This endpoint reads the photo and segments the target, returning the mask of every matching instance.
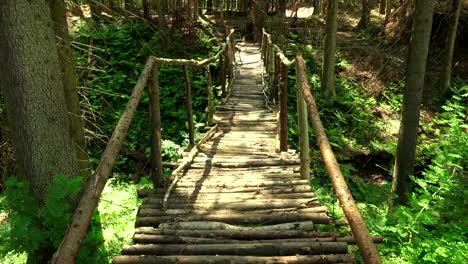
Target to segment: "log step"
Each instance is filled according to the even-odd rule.
[[[220,255],[212,256],[214,255],[182,256],[179,255],[175,256],[156,256],[152,255],[148,256],[122,256],[114,257],[112,261],[113,264],[172,264],[176,263],[181,264],[197,264],[201,263],[212,264],[256,264],[279,263],[297,264],[318,263],[324,264],[331,263],[353,263],[353,256],[349,254],[337,254],[333,255],[321,255],[299,256],[270,256],[266,257],[250,256]]]

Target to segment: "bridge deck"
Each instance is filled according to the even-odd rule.
[[[302,179],[298,171],[300,160],[296,154],[275,152],[277,129],[276,114],[265,107],[261,78],[262,70],[259,49],[244,43],[241,47],[241,65],[230,96],[224,105],[220,106],[215,116],[219,129],[210,140],[200,146],[200,151],[190,168],[177,184],[170,196],[167,209],[163,210],[160,205],[165,192],[157,190],[148,193],[138,213],[133,245],[126,246],[122,251],[123,256],[114,257],[113,263],[353,263],[354,257],[348,253],[348,243],[336,233],[314,231],[316,225],[329,224],[326,208],[320,205],[307,180]]]

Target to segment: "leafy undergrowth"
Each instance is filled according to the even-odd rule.
[[[293,35],[293,42],[289,44],[290,50],[302,49],[305,59],[313,94],[316,99],[322,121],[345,178],[372,235],[384,237],[384,243],[377,246],[384,263],[468,263],[468,228],[466,218],[468,205],[466,201],[468,180],[466,172],[468,156],[468,131],[466,106],[468,105],[468,88],[460,78],[454,77],[451,89],[453,96],[443,103],[441,109],[425,106],[423,109],[418,140],[417,159],[411,197],[408,206],[389,207],[389,202],[394,196],[391,191],[392,172],[399,125],[399,115],[404,87],[403,83],[388,83],[379,97],[370,97],[366,91],[366,85],[356,80],[351,76],[338,74],[349,66],[347,62],[338,50],[337,57],[336,102],[332,105],[327,105],[320,92],[320,63],[321,51],[314,49],[309,45],[301,45]],[[311,183],[321,203],[328,207],[331,216],[336,224],[330,228],[345,235],[351,235],[349,228],[341,225],[345,218],[330,182],[328,175],[321,158],[312,128],[310,134],[313,177]],[[289,92],[288,102],[290,143],[294,148],[298,148],[294,70],[289,71]],[[358,258],[358,262],[362,262],[357,247],[353,247],[353,251]],[[288,57],[294,57],[294,52],[290,51]]]
[[[9,177],[7,193],[0,196],[0,214],[7,215],[9,219],[0,225],[0,263],[11,264],[26,263],[28,252],[34,252],[40,249],[43,242],[50,241],[56,246],[60,243],[61,239],[71,215],[69,208],[64,207],[65,201],[70,193],[76,193],[80,185],[79,180],[70,181],[60,176],[56,176],[48,195],[48,203],[38,211],[36,203],[29,196],[27,183]],[[119,255],[123,246],[131,242],[137,210],[142,201],[136,195],[137,190],[143,188],[149,188],[150,184],[147,177],[143,177],[139,184],[121,182],[117,181],[118,177],[114,177],[106,184],[97,208],[93,214],[91,227],[87,237],[83,242],[76,263],[110,263],[112,256]],[[45,220],[40,230],[32,226],[33,223]]]
[[[100,155],[128,101],[132,90],[146,61],[149,56],[172,58],[199,59],[207,58],[217,52],[219,47],[211,45],[211,38],[201,30],[191,36],[176,32],[169,32],[155,31],[144,23],[140,22],[121,24],[101,24],[95,28],[90,28],[87,23],[77,25],[76,32],[72,37],[73,48],[77,69],[82,112],[86,128],[90,157],[93,167],[99,162]],[[182,67],[162,66],[159,73],[160,89],[160,104],[162,124],[163,144],[163,160],[168,161],[176,161],[180,156],[181,152],[188,144],[188,136],[187,115],[185,109],[185,99],[183,71]],[[117,162],[116,169],[124,178],[129,179],[131,174],[140,173],[132,170],[137,162],[147,162],[133,158],[139,154],[149,154],[149,146],[148,97],[146,89],[129,130],[123,147],[124,157]],[[191,70],[190,75],[192,90],[192,102],[197,138],[200,130],[206,124],[207,86],[206,76],[203,70]],[[218,70],[218,64],[211,64],[211,70],[215,75]],[[216,90],[219,95],[218,79],[214,78]]]

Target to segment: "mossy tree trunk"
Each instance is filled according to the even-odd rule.
[[[414,172],[414,168],[419,120],[421,102],[424,83],[428,50],[431,32],[433,13],[433,0],[415,0],[415,10],[412,34],[407,62],[407,66],[405,86],[404,97],[402,108],[402,116],[399,134],[396,160],[394,168],[392,190],[399,196],[396,200],[396,204],[405,204],[408,199],[408,194],[410,190],[410,177]]]
[[[86,150],[87,150],[84,131],[84,124],[81,115],[78,94],[76,87],[75,69],[70,46],[70,42],[65,10],[65,2],[62,0],[49,0],[49,4],[53,26],[56,38],[58,52],[60,61],[63,85],[69,121],[69,132],[74,144],[76,156],[78,159],[80,166],[80,175],[86,178],[90,176],[89,164]]]
[[[321,82],[321,89],[324,94],[327,101],[331,104],[335,99],[336,94],[335,91],[335,58],[336,42],[337,20],[337,10],[338,0],[328,0],[327,16],[326,21],[326,35],[324,41],[324,49]]]
[[[79,176],[79,167],[71,138],[69,134],[69,124],[58,53],[56,47],[55,36],[49,8],[46,1],[40,0],[16,0],[14,1],[0,1],[0,24],[2,28],[0,32],[0,60],[4,66],[0,72],[0,87],[3,92],[7,114],[12,132],[16,154],[17,176],[29,182],[35,197],[39,203],[43,203],[50,183],[54,175],[62,173],[70,177]],[[46,263],[52,254],[50,245],[45,245],[40,251],[28,255],[28,263]]]
[[[440,91],[442,95],[447,94],[450,83],[451,76],[452,70],[452,64],[455,42],[457,34],[457,30],[459,17],[462,4],[462,0],[452,0],[452,8],[449,21],[449,26],[445,43],[444,58],[441,74],[440,81]]]

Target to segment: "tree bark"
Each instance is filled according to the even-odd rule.
[[[142,0],[143,12],[143,17],[147,20],[151,20],[150,13],[150,7],[149,0]]]
[[[397,153],[394,169],[392,190],[398,195],[396,202],[398,204],[404,204],[407,202],[410,189],[410,175],[413,175],[415,159],[420,110],[420,106],[422,99],[422,93],[424,84],[426,64],[431,31],[433,12],[433,0],[416,0],[412,35],[409,50],[405,86],[404,96],[402,108],[402,117],[399,134],[398,142]]]
[[[354,258],[351,254],[315,255],[278,256],[269,257],[267,256],[225,256],[221,255],[211,256],[179,256],[178,254],[175,256],[118,256],[113,258],[113,264],[152,264],[156,263],[161,264],[171,264],[175,263],[180,264],[211,263],[223,264],[242,263],[256,264],[275,263],[286,263],[290,264],[311,263],[354,263]]]
[[[336,94],[335,91],[335,58],[336,42],[337,20],[337,10],[338,0],[328,0],[327,16],[326,23],[326,34],[324,42],[323,64],[322,68],[321,89],[324,94],[326,99],[328,103],[332,103],[335,99]]]
[[[181,251],[188,255],[229,255],[248,256],[252,255],[269,256],[307,255],[326,254],[346,254],[348,249],[348,244],[345,242],[295,242],[273,243],[263,243],[259,242],[255,244],[248,243],[228,244],[197,244],[193,245],[187,244],[173,244],[165,245],[161,244],[137,245],[125,246],[122,251],[122,254],[129,255],[179,255]]]
[[[262,30],[264,26],[265,14],[265,0],[253,0],[252,16],[254,29],[254,41],[259,42],[261,42],[263,32]]]
[[[9,67],[2,67],[0,84],[4,93],[7,113],[13,133],[18,171],[18,176],[31,182],[32,189],[37,199],[43,201],[49,184],[53,175],[61,173],[71,177],[79,175],[78,165],[72,142],[69,137],[67,112],[58,56],[55,40],[55,36],[50,18],[50,10],[44,2],[39,0],[19,0],[17,1],[5,1],[0,4],[0,21],[2,26],[0,46],[2,64]]]
[[[445,43],[444,58],[441,74],[440,80],[441,90],[440,88],[441,95],[447,94],[450,83],[451,76],[452,70],[452,62],[455,42],[457,35],[457,30],[459,17],[462,4],[462,0],[452,0],[452,7],[451,14],[449,22],[449,26]]]
[[[388,21],[391,14],[392,4],[393,6],[393,0],[386,0],[385,15],[385,20],[384,24],[386,25]]]
[[[314,7],[313,14],[314,15],[318,15],[320,14],[321,6],[321,1],[319,0],[313,0]]]
[[[362,8],[361,17],[359,22],[357,26],[358,29],[364,29],[368,28],[370,21],[370,10],[371,12],[370,4],[370,0],[362,0]]]
[[[51,11],[51,15],[56,38],[58,52],[60,61],[63,85],[67,110],[68,110],[69,126],[69,132],[74,145],[76,156],[78,160],[80,168],[80,175],[86,179],[90,177],[90,173],[84,129],[84,123],[81,116],[78,94],[76,87],[75,69],[70,46],[70,41],[66,17],[65,4],[64,0],[49,0],[49,6]]]
[[[386,0],[380,0],[379,11],[380,14],[385,14],[387,2]]]
[[[46,2],[39,0],[18,0],[16,1],[0,1],[0,8],[0,60],[3,66],[0,72],[0,88],[3,92],[7,114],[12,133],[16,156],[17,176],[29,182],[35,198],[40,204],[44,202],[49,185],[54,175],[62,173],[69,177],[79,176],[79,167],[68,128],[69,123],[60,68],[59,57],[56,46],[54,30],[51,19],[50,10]],[[52,245],[45,244],[36,252],[30,253],[28,257],[28,263],[45,263],[50,258]]]

